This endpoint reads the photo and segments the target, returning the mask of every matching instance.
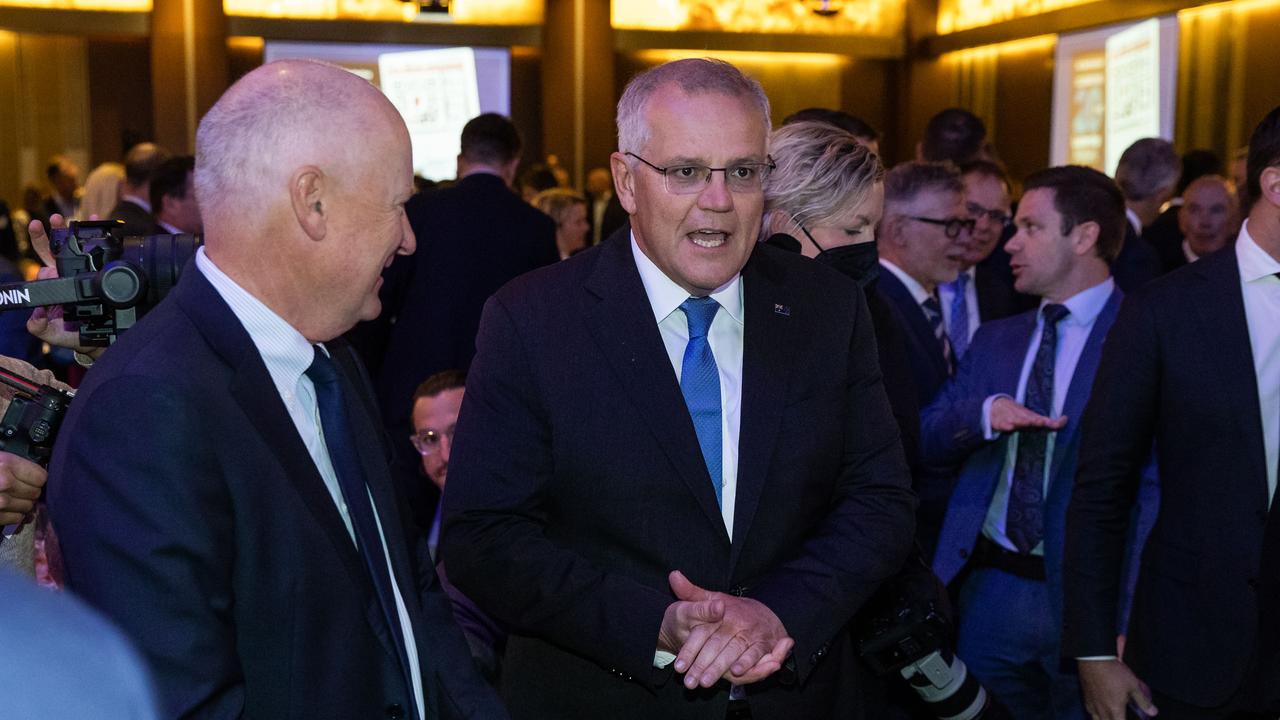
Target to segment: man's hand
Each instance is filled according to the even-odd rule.
[[[991,404],[989,416],[991,429],[995,432],[1004,433],[1013,432],[1024,429],[1036,429],[1059,430],[1065,427],[1067,423],[1067,417],[1050,418],[1036,413],[1008,397],[998,397]]]
[[[11,453],[0,451],[0,526],[16,524],[21,523],[33,509],[47,480],[47,473],[45,469],[31,461]]]
[[[660,629],[657,647],[663,652],[678,653],[692,635],[704,639],[724,618],[724,603],[717,599],[693,602],[681,600],[673,603],[667,607]]]
[[[1091,718],[1099,720],[1126,720],[1126,706],[1131,704],[1147,716],[1157,716],[1158,710],[1151,700],[1149,688],[1120,660],[1079,660],[1078,664],[1080,681],[1085,707]]]
[[[27,330],[41,340],[55,346],[66,347],[96,359],[105,351],[105,347],[90,347],[80,346],[79,331],[75,329],[68,328],[64,320],[64,311],[62,306],[36,307],[27,321]],[[28,227],[31,244],[44,265],[38,273],[38,279],[50,279],[58,277],[49,241],[43,226],[39,220],[32,220]],[[61,215],[55,214],[50,217],[49,223],[51,228],[62,228],[63,220]]]
[[[708,591],[692,583],[680,571],[673,571],[668,578],[672,589],[680,601],[721,603],[723,607],[723,619],[715,625],[704,624],[694,629],[681,647],[674,664],[675,670],[685,674],[684,684],[687,688],[710,687],[722,678],[734,684],[750,684],[764,679],[781,669],[794,644],[779,619],[767,606],[753,599]]]

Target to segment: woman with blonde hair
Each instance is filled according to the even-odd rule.
[[[81,217],[86,220],[95,217],[100,220],[108,219],[112,211],[120,200],[121,188],[125,178],[125,171],[122,164],[107,161],[96,167],[88,176],[83,187],[83,194],[81,200]]]
[[[556,243],[562,260],[585,247],[587,234],[590,228],[587,219],[587,200],[585,196],[571,189],[557,187],[545,190],[537,194],[531,202],[534,206],[551,217],[556,222]]]

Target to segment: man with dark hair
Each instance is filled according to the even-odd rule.
[[[1158,138],[1145,138],[1134,142],[1121,156],[1115,172],[1115,179],[1124,197],[1128,224],[1120,251],[1111,265],[1113,277],[1122,290],[1131,292],[1161,274],[1162,268],[1157,252],[1151,244],[1142,240],[1145,228],[1156,220],[1162,207],[1175,193],[1181,170],[1180,159],[1169,142]]]
[[[360,330],[363,349],[374,376],[385,426],[398,446],[396,478],[409,494],[415,518],[424,531],[430,526],[440,497],[433,487],[418,482],[417,455],[409,444],[412,394],[421,379],[450,368],[466,372],[475,352],[475,338],[484,301],[508,281],[526,272],[560,260],[555,241],[555,221],[521,200],[511,187],[521,155],[520,136],[509,118],[488,112],[468,121],[462,132],[456,184],[447,188],[413,197],[406,206],[407,217],[418,239],[417,250],[411,256],[398,257],[385,272],[381,296],[383,308],[379,319]]]
[[[934,115],[927,124],[924,137],[917,149],[918,159],[928,162],[939,162],[948,161],[960,165],[982,158],[987,151],[986,144],[986,127],[982,120],[969,111],[958,108],[948,108]]]
[[[851,134],[863,145],[874,153],[879,154],[879,143],[881,139],[881,133],[863,119],[843,111],[818,107],[813,107],[800,110],[784,118],[782,125],[788,125],[796,122],[809,121],[823,122],[840,128]]]
[[[1063,655],[1076,658],[1087,709],[1096,719],[1121,720],[1127,704],[1163,718],[1260,718],[1280,715],[1280,518],[1274,500],[1280,461],[1280,288],[1280,106],[1261,122],[1251,138],[1247,181],[1255,203],[1234,244],[1145,286],[1127,300],[1105,345],[1095,387],[1083,417],[1079,469],[1068,513],[1064,563]],[[1143,554],[1126,642],[1117,646],[1117,596],[1135,491],[1154,442],[1160,487],[1160,512]]]
[[[121,199],[111,213],[110,219],[124,221],[126,235],[149,235],[163,232],[153,217],[158,210],[151,201],[150,184],[157,168],[170,157],[170,153],[162,147],[150,142],[142,142],[130,148],[125,157],[125,180],[121,188]]]
[[[194,191],[193,178],[195,160],[193,156],[185,155],[171,158],[158,165],[150,184],[150,198],[156,221],[162,231],[174,234],[200,234],[202,227],[199,204]]]
[[[78,218],[79,200],[76,193],[79,188],[79,169],[69,158],[60,155],[52,158],[46,169],[46,175],[52,191],[51,195],[44,201],[43,214],[45,219],[54,214],[61,214],[65,220]]]
[[[1084,717],[1075,674],[1060,671],[1059,643],[1062,539],[1079,443],[1079,415],[1089,393],[1103,342],[1121,304],[1122,294],[1111,279],[1108,264],[1122,235],[1123,199],[1111,179],[1088,167],[1057,167],[1030,176],[1017,213],[1017,232],[1008,243],[1018,290],[1041,298],[1039,309],[981,326],[955,377],[922,414],[922,440],[926,461],[960,469],[934,560],[935,572],[958,596],[958,652],[975,675],[1016,718],[1052,720]]]

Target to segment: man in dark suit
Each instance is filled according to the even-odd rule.
[[[384,274],[382,314],[374,328],[386,334],[371,344],[373,370],[384,423],[397,447],[396,476],[406,489],[432,489],[417,481],[417,455],[410,445],[412,395],[422,379],[444,370],[455,369],[465,373],[475,353],[475,338],[483,304],[497,289],[516,276],[559,260],[555,239],[555,221],[522,201],[510,188],[520,158],[521,142],[514,124],[502,115],[487,113],[470,120],[462,131],[457,183],[446,189],[413,197],[405,209],[419,243],[415,253],[397,259]],[[410,500],[417,522],[428,528],[438,501],[437,493],[411,493]]]
[[[1079,470],[1068,513],[1064,568],[1065,599],[1063,653],[1077,659],[1086,705],[1095,718],[1123,719],[1127,703],[1151,713],[1152,699],[1160,718],[1274,718],[1280,711],[1280,520],[1274,501],[1280,454],[1280,273],[1280,108],[1274,109],[1252,135],[1248,167],[1249,195],[1257,199],[1235,244],[1150,284],[1127,300],[1105,346],[1096,384],[1083,419]],[[1139,472],[1155,441],[1161,508],[1143,554],[1126,644],[1117,654],[1116,608],[1125,538]]]
[[[905,464],[879,376],[866,304],[854,283],[818,263],[758,242],[767,168],[768,102],[758,84],[720,61],[693,59],[664,64],[632,80],[618,105],[619,151],[611,157],[619,196],[631,215],[632,231],[510,284],[487,303],[452,454],[441,548],[453,579],[479,606],[510,625],[502,688],[514,715],[523,718],[778,718],[850,716],[835,698],[847,693],[853,650],[844,626],[881,581],[899,569],[910,543],[913,506]]]
[[[432,569],[424,540],[414,533],[391,480],[371,389],[351,348],[333,338],[380,310],[376,291],[383,267],[415,246],[403,209],[412,192],[409,135],[398,113],[375,87],[337,67],[306,61],[286,61],[257,68],[233,85],[202,119],[197,137],[196,188],[205,222],[205,244],[169,296],[98,361],[69,413],[51,465],[48,499],[64,553],[68,586],[130,634],[152,668],[166,717],[503,718],[507,715],[477,673]]]
[[[607,168],[593,168],[588,174],[585,186],[588,201],[587,218],[590,229],[588,239],[590,245],[597,245],[610,236],[627,222],[627,214],[615,194],[612,176]]]
[[[1144,138],[1135,142],[1122,153],[1115,172],[1115,179],[1125,199],[1128,224],[1125,237],[1119,252],[1112,262],[1112,274],[1118,286],[1125,292],[1132,292],[1162,273],[1163,268],[1154,246],[1143,238],[1144,228],[1156,221],[1162,207],[1174,195],[1181,170],[1180,160],[1169,141],[1157,138]]]
[[[1066,512],[1076,465],[1079,420],[1093,380],[1105,338],[1123,298],[1110,276],[1108,262],[1118,250],[1125,222],[1123,200],[1113,181],[1095,170],[1078,166],[1052,168],[1028,177],[1017,217],[1018,232],[1008,243],[1019,291],[1042,297],[1039,309],[982,326],[956,374],[921,417],[926,461],[960,468],[934,559],[934,571],[958,594],[958,652],[972,672],[1015,717],[1025,720],[1084,717],[1077,678],[1060,670],[1061,554]]]
[[[1167,273],[1226,247],[1237,235],[1241,221],[1237,191],[1228,179],[1218,175],[1205,175],[1190,183],[1183,194],[1181,205],[1177,209],[1177,220],[1180,231],[1176,243],[1167,243],[1157,248]]]
[[[111,213],[110,219],[124,221],[127,235],[149,235],[163,233],[153,216],[158,209],[153,207],[150,190],[151,179],[157,168],[171,156],[167,150],[151,142],[144,142],[133,146],[125,155],[125,180],[121,188],[121,199]]]

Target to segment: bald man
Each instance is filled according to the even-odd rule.
[[[396,255],[411,253],[416,244],[402,207],[413,192],[409,135],[396,110],[373,86],[342,69],[314,62],[289,61],[261,66],[233,85],[202,119],[197,136],[195,184],[204,222],[205,244],[171,293],[99,361],[68,418],[51,469],[49,504],[62,541],[69,587],[130,634],[155,673],[164,717],[205,718],[506,718],[506,713],[476,673],[429,560],[425,541],[414,534],[392,485],[367,378],[339,334],[378,313],[380,274]]]
[[[1241,222],[1239,203],[1234,183],[1226,178],[1218,175],[1207,175],[1194,180],[1183,193],[1183,202],[1178,212],[1178,224],[1185,239],[1172,252],[1166,251],[1162,259],[1169,271],[1226,247],[1238,233]]]

